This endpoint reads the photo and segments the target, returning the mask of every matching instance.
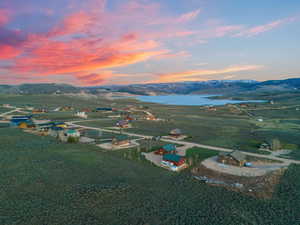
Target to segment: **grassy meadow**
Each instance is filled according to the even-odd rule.
[[[284,149],[300,150],[300,110],[296,110],[300,104],[300,97],[293,93],[282,93],[262,94],[260,93],[256,95],[246,96],[239,96],[239,99],[245,100],[250,99],[274,100],[274,104],[266,103],[250,103],[246,109],[239,106],[219,106],[216,111],[209,111],[205,107],[193,106],[181,106],[163,105],[151,103],[138,102],[137,100],[124,98],[120,99],[110,100],[103,98],[92,98],[88,99],[71,96],[58,95],[34,95],[16,96],[0,95],[0,104],[6,103],[18,106],[33,106],[37,108],[45,108],[52,109],[62,106],[72,106],[74,111],[68,112],[51,112],[34,116],[39,119],[50,119],[58,121],[64,121],[81,120],[73,114],[78,110],[85,108],[94,109],[97,107],[113,107],[122,109],[129,106],[141,106],[145,107],[157,117],[163,119],[163,121],[147,121],[139,120],[133,122],[133,128],[125,130],[129,132],[154,136],[161,135],[159,136],[167,135],[173,128],[179,128],[188,136],[187,141],[216,146],[231,148],[238,148],[244,151],[263,153],[268,154],[258,150],[261,143],[275,138],[279,138]],[[116,122],[121,118],[113,118],[106,120],[102,120],[80,123],[83,125],[102,128],[115,126]],[[113,113],[93,112],[89,113],[89,119],[100,119],[107,118],[108,115],[116,115],[119,113]],[[297,158],[298,152],[289,155],[293,158]],[[258,121],[262,117],[263,122]]]
[[[192,178],[187,171],[180,173],[173,173],[163,169],[155,167],[145,161],[128,159],[128,155],[121,151],[113,152],[104,152],[95,146],[75,144],[62,144],[49,137],[40,137],[25,133],[18,129],[1,127],[0,132],[0,181],[0,206],[1,210],[0,224],[11,225],[15,224],[24,225],[32,224],[55,225],[147,225],[165,225],[169,224],[184,225],[204,224],[211,225],[246,225],[253,224],[276,225],[286,225],[297,224],[300,218],[298,211],[300,204],[299,196],[300,182],[299,166],[291,165],[279,184],[272,200],[262,200],[232,192],[220,187],[214,187],[203,184]],[[205,158],[212,153],[205,152],[200,158]]]

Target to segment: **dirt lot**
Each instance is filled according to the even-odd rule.
[[[282,176],[286,169],[282,169],[268,173],[267,175],[255,177],[244,177],[231,175],[215,171],[207,168],[202,165],[194,169],[193,168],[191,172],[196,179],[201,180],[209,185],[221,186],[232,191],[240,192],[245,194],[259,198],[270,199],[272,197],[275,187],[280,181],[281,176]]]
[[[289,165],[282,163],[278,163],[274,164],[274,163],[253,162],[252,161],[253,166],[251,167],[239,167],[226,164],[224,164],[217,162],[217,157],[212,157],[207,159],[202,162],[202,165],[209,169],[211,169],[215,171],[221,172],[232,175],[237,176],[252,177],[263,176],[270,172],[275,171],[282,168],[286,167]]]

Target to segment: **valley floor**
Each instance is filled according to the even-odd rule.
[[[17,128],[10,128],[0,123],[0,206],[1,210],[0,224],[10,225],[15,224],[37,224],[66,225],[70,224],[137,225],[162,225],[166,224],[189,225],[199,224],[216,225],[246,225],[250,224],[277,225],[286,225],[297,224],[300,219],[298,211],[300,204],[299,194],[300,186],[300,169],[298,164],[300,157],[299,111],[295,109],[300,100],[297,96],[288,100],[273,96],[276,105],[260,104],[250,104],[246,107],[236,106],[222,106],[212,110],[206,107],[191,107],[169,106],[139,102],[131,99],[110,100],[106,99],[83,99],[67,96],[26,96],[0,96],[0,104],[9,104],[24,108],[29,105],[38,108],[52,108],[70,104],[74,109],[91,108],[111,106],[118,108],[138,107],[143,106],[162,121],[133,121],[133,127],[122,131],[123,135],[134,136],[131,138],[146,138],[154,136],[166,136],[173,128],[180,128],[187,135],[187,139],[179,141],[163,138],[160,143],[175,143],[183,152],[192,147],[205,148],[199,155],[197,163],[215,154],[214,150],[227,152],[237,148],[244,151],[250,157],[264,157],[271,160],[280,160],[290,165],[276,186],[271,198],[267,200],[257,198],[230,191],[222,187],[212,186],[202,183],[192,177],[189,169],[179,173],[174,173],[152,165],[135,149],[125,149],[117,151],[105,151],[95,145],[62,143],[51,137],[42,137],[27,133]],[[110,138],[113,132],[112,128],[119,119],[115,118],[108,119],[108,114],[93,112],[88,120],[79,119],[74,116],[74,112],[50,112],[34,116],[39,119],[49,119],[103,131],[104,135]],[[267,151],[257,150],[260,144],[269,138],[279,138],[284,149],[292,150],[287,155],[277,156]],[[141,143],[141,151],[150,150]],[[9,111],[2,109],[0,115]]]

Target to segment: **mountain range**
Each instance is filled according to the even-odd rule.
[[[300,91],[300,78],[292,78],[294,79],[278,80],[272,80],[260,82],[252,80],[216,80],[193,82],[165,83],[144,84],[122,85],[99,86],[91,87],[78,87],[66,84],[45,83],[37,84],[6,85],[0,85],[0,94],[22,94],[26,95],[43,94],[78,94],[82,93],[100,95],[111,93],[116,93],[132,95],[152,95],[175,94],[222,94],[245,93],[254,91],[257,92],[290,91]]]

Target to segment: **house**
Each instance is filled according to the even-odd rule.
[[[57,137],[55,138],[59,137],[59,135],[63,133],[64,129],[61,127],[54,127],[56,126],[52,127],[49,129],[49,135],[53,137]]]
[[[209,111],[217,111],[217,108],[212,106],[210,106],[206,109]]]
[[[135,119],[134,118],[128,115],[128,116],[125,117],[125,120],[129,122],[131,122]]]
[[[17,126],[22,129],[35,128],[35,126],[33,122],[31,121],[33,120],[27,120],[22,122]]]
[[[165,145],[156,151],[155,150],[155,154],[160,155],[171,154],[175,154],[176,152],[176,146],[173,144],[167,144]]]
[[[28,120],[26,119],[11,119],[10,122],[10,126],[13,127],[17,127],[21,124],[19,123],[25,122]]]
[[[243,103],[239,105],[241,106],[239,107],[244,108],[248,108],[250,106],[247,104]]]
[[[116,124],[117,127],[122,128],[130,128],[131,126],[127,120],[120,120],[122,121],[118,121]]]
[[[171,130],[169,135],[174,138],[180,138],[178,137],[182,136],[182,131],[180,129],[176,128],[176,129]]]
[[[10,126],[15,127],[17,127],[22,123],[28,122],[28,124],[30,120],[31,121],[32,116],[13,116],[10,120]],[[24,127],[24,124],[23,125]]]
[[[86,119],[88,118],[88,114],[87,116],[86,112],[82,112],[84,111],[81,112],[77,112],[75,115],[75,116]]]
[[[66,123],[62,122],[55,122],[54,121],[53,126],[63,128],[67,128],[68,127]]]
[[[185,157],[174,154],[166,154],[162,156],[164,157],[163,158],[161,164],[164,166],[166,166],[173,170],[178,170],[178,168],[184,165],[185,165],[186,160]]]
[[[65,112],[66,111],[72,111],[75,109],[73,107],[69,106],[65,106],[63,107],[59,107],[61,108],[58,110],[63,111]]]
[[[119,135],[121,136],[114,137],[112,140],[112,145],[119,146],[126,146],[131,144],[129,143],[131,143],[129,138],[127,137],[129,136]]]
[[[158,119],[153,115],[146,115],[145,119],[147,120],[154,121]]]
[[[3,104],[3,107],[6,108],[10,108],[13,107],[9,104]]]
[[[48,132],[53,126],[54,128],[54,124],[53,122],[50,122],[46,123],[41,123],[36,125],[36,129],[40,132]]]
[[[271,145],[270,144],[265,142],[266,143],[262,143],[260,146],[259,150],[271,150]]]
[[[96,108],[96,111],[113,111],[113,108],[107,107],[99,107],[101,108]]]
[[[79,137],[80,137],[80,132],[78,130],[74,129],[69,129],[65,131],[64,135],[67,137],[76,137],[74,138]]]
[[[52,131],[50,132],[55,132],[53,131],[57,130],[57,136],[56,136],[60,141],[65,142],[69,142],[71,139],[68,138],[72,138],[72,141],[70,142],[75,142],[77,143],[79,141],[80,137],[80,133],[79,131],[75,129],[71,129],[65,130],[66,129],[61,130],[59,130],[63,128],[53,128],[51,129]]]
[[[246,155],[241,152],[242,151],[235,150],[235,151],[228,153],[223,153],[223,152],[219,154],[217,161],[220,163],[236,166],[244,166],[244,165],[246,162]]]
[[[49,111],[45,109],[33,109],[32,112],[33,113],[35,114],[40,113],[46,113]]]

